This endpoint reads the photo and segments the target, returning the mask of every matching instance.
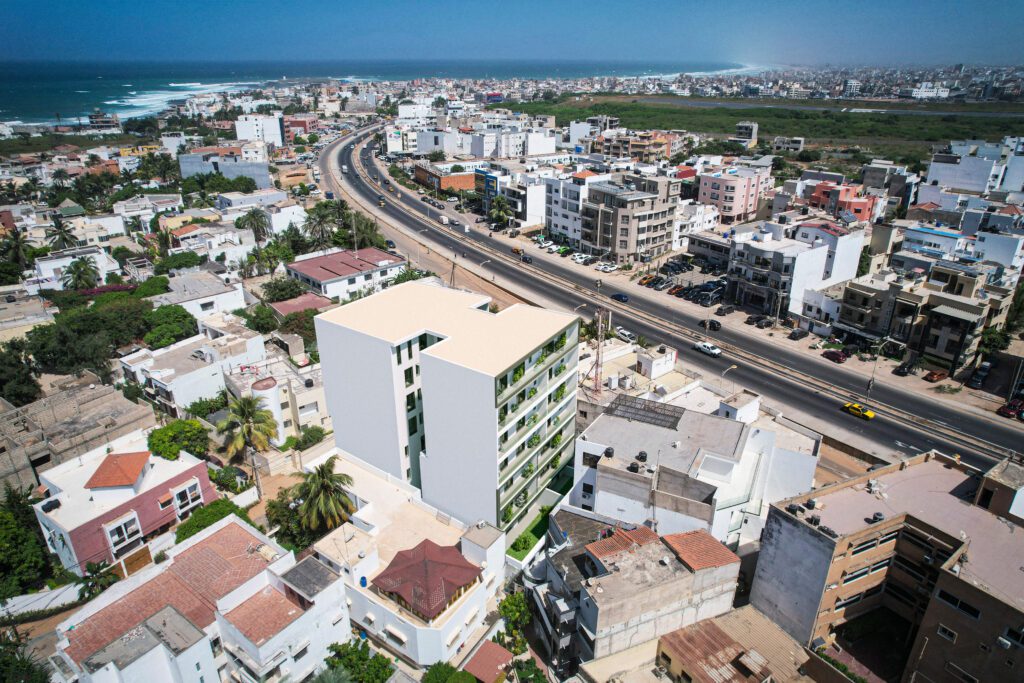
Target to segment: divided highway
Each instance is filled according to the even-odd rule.
[[[842,431],[853,431],[905,455],[934,448],[947,453],[957,453],[975,466],[986,467],[1008,452],[1020,450],[1024,432],[1009,421],[1002,424],[938,401],[875,382],[870,402],[861,396],[865,382],[864,377],[774,345],[762,337],[723,328],[713,338],[727,352],[717,359],[690,352],[687,358],[712,378],[735,364],[727,377],[779,404],[795,406],[802,412],[829,423],[840,420]],[[456,260],[464,257],[478,264],[488,261],[486,270],[524,289],[570,309],[586,304],[591,314],[596,304],[614,309],[613,320],[654,342],[665,342],[685,353],[699,335],[696,326],[701,317],[635,296],[626,306],[608,301],[609,287],[599,293],[595,283],[601,274],[579,267],[564,268],[538,258],[531,267],[513,260],[507,246],[477,229],[456,232],[427,219],[428,211],[437,214],[415,195],[402,190],[400,200],[385,191],[387,204],[379,210],[391,220]],[[382,188],[359,172],[360,164],[349,145],[362,141],[374,131],[363,131],[325,149],[319,161],[324,183],[336,191],[342,182],[349,193],[374,206]],[[838,411],[843,400],[862,400],[878,407],[879,418],[863,423]],[[347,175],[337,171],[343,165],[349,166]]]

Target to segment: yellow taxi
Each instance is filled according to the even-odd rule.
[[[843,405],[842,410],[856,417],[859,417],[866,420],[874,419],[876,416],[875,412],[869,408],[858,403],[848,402]]]

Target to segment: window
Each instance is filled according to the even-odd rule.
[[[198,481],[193,481],[181,489],[175,492],[174,497],[177,510],[179,515],[201,504],[202,502],[202,497]]]
[[[356,278],[349,278],[347,282],[349,286],[350,285],[355,285],[356,283]]]
[[[594,492],[594,488],[592,484],[584,483],[582,486],[582,492],[585,494],[591,494]]]
[[[980,610],[970,604],[965,602],[948,592],[941,590],[938,593],[938,598],[967,615],[977,620],[980,616]]]
[[[1019,646],[1024,646],[1024,629],[1014,629],[1008,626],[1004,634],[1006,638],[1017,644]]]
[[[937,629],[937,634],[941,637],[951,642],[956,642],[957,637],[957,633],[941,624],[940,623]]]
[[[414,380],[413,368],[406,368],[404,372],[405,385],[408,387],[412,385]]]
[[[844,578],[842,582],[844,585],[855,581],[867,576],[870,571],[870,567],[865,567],[849,574]]]
[[[877,546],[877,539],[872,539],[854,546],[851,550],[851,555],[857,555],[872,549]]]
[[[848,606],[854,604],[858,602],[862,599],[862,594],[858,594],[849,598],[835,602],[834,611],[838,612]]]
[[[873,574],[883,570],[887,568],[890,564],[891,558],[886,558],[886,559],[879,561],[875,563],[870,566],[870,573]]]
[[[164,510],[168,508],[171,504],[174,498],[169,497],[169,498],[159,501],[159,509]]]
[[[285,420],[283,423],[283,427],[286,428],[288,428],[292,426],[292,421],[290,420]]]
[[[137,517],[133,514],[130,518],[115,523],[106,529],[112,550],[113,550],[116,557],[120,551],[128,549],[133,541],[138,540],[141,536],[141,531]]]
[[[408,433],[410,436],[416,434],[418,430],[418,425],[417,421],[415,417],[408,419]]]
[[[978,679],[975,677],[969,674],[961,668],[952,662],[947,662],[945,666],[945,670],[954,676],[958,680],[964,683],[978,683]]]
[[[214,302],[207,302],[201,304],[201,310],[204,311],[209,311],[213,309],[214,307]]]

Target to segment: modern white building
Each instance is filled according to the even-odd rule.
[[[948,153],[933,154],[926,176],[926,184],[938,186],[956,191],[983,194],[996,189],[1001,185],[1006,166],[998,157],[994,159],[979,155]]]
[[[65,270],[75,261],[81,259],[88,259],[96,266],[98,273],[98,284],[102,284],[109,273],[119,273],[120,265],[108,253],[98,246],[87,246],[55,251],[35,260],[33,277],[25,282],[26,287],[30,293],[36,293],[40,289],[47,289],[64,290],[62,279]]]
[[[248,193],[238,192],[228,192],[217,195],[215,203],[216,207],[221,210],[230,209],[247,209],[257,207],[265,207],[285,200],[289,197],[286,192],[273,188],[269,188]]]
[[[288,277],[298,280],[315,292],[330,298],[337,298],[341,301],[379,291],[390,284],[406,267],[405,259],[392,253],[370,247],[354,251],[338,248],[299,256],[294,262],[285,265],[285,269]]]
[[[351,636],[345,586],[339,575],[311,556],[297,563],[295,556],[232,514],[168,550],[166,562],[148,567],[112,586],[58,626],[56,653],[49,658],[54,670],[53,680],[63,683],[142,683],[158,681],[191,681],[195,682],[305,680],[324,668],[330,644],[346,642]]]
[[[505,579],[505,533],[486,523],[466,525],[421,502],[417,489],[394,481],[340,453],[334,471],[345,473],[353,479],[350,496],[358,508],[349,521],[314,544],[314,556],[344,578],[352,625],[366,632],[374,641],[414,667],[424,668],[438,662],[451,662],[471,650],[489,631],[485,617],[496,609],[498,594]],[[333,449],[305,466],[310,469],[335,453]]]
[[[605,182],[611,180],[611,174],[598,174],[586,169],[565,177],[544,178],[545,191],[544,224],[549,235],[561,237],[571,246],[579,249],[582,239],[582,220],[581,207],[586,202],[590,184],[596,182]]]
[[[673,226],[672,245],[672,250],[683,250],[687,249],[690,235],[717,229],[720,222],[720,215],[716,206],[697,203],[693,200],[683,200],[677,205],[676,220]]]
[[[253,141],[259,141],[279,147],[283,147],[285,142],[283,116],[279,111],[271,115],[248,114],[240,116],[235,123],[236,138],[240,140]]]
[[[303,207],[295,201],[289,199],[266,206],[264,210],[270,221],[270,231],[275,235],[283,233],[291,225],[301,230],[305,224],[307,213]]]
[[[396,286],[322,314],[315,319],[319,348],[345,350],[322,355],[328,407],[334,421],[336,446],[404,482],[420,487],[425,501],[461,519],[508,527],[537,499],[560,466],[574,433],[577,356],[577,317],[525,305],[515,305],[495,314],[489,311],[490,297],[420,280]]]
[[[146,232],[150,231],[147,223],[155,216],[162,213],[182,210],[184,205],[181,195],[173,194],[144,194],[133,198],[113,203],[113,212],[123,217],[126,222],[134,218],[140,219]]]

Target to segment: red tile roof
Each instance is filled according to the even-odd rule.
[[[598,174],[588,169],[583,170],[573,174],[572,178],[583,179],[595,176]]]
[[[287,264],[287,268],[321,283],[364,273],[378,269],[380,262],[386,262],[390,265],[404,262],[403,258],[375,248],[365,248],[354,252],[347,250],[308,259]]]
[[[84,486],[88,489],[134,485],[150,457],[149,451],[118,454],[109,454],[102,462]]]
[[[89,657],[167,606],[172,606],[198,628],[203,629],[213,622],[216,601],[265,569],[270,562],[255,550],[261,542],[240,521],[226,526],[174,557],[164,571],[85,619],[64,634],[70,642],[65,652],[72,660],[80,664]]]
[[[224,615],[247,639],[257,646],[261,646],[304,613],[302,607],[288,599],[285,595],[268,585],[258,592]]]
[[[331,306],[332,304],[331,300],[327,298],[311,292],[306,292],[294,298],[282,301],[271,303],[270,307],[282,317],[294,313],[312,309],[319,311]]]
[[[692,571],[715,567],[720,567],[739,562],[739,558],[732,552],[705,530],[693,531],[665,536],[663,540],[673,551],[679,560],[683,563]]]
[[[473,583],[480,575],[481,569],[464,558],[454,546],[440,546],[426,538],[412,549],[398,552],[388,566],[372,580],[374,586],[385,592],[397,594],[417,613],[429,621],[442,613],[458,590]]]
[[[940,205],[934,202],[927,202],[923,204],[918,204],[911,208],[927,210],[932,210],[936,209],[941,208]]]
[[[470,660],[464,665],[463,670],[472,675],[482,683],[494,683],[505,678],[505,673],[513,658],[513,654],[503,647],[492,641],[484,641]]]
[[[627,551],[632,552],[638,547],[644,546],[658,541],[658,535],[648,527],[640,526],[632,530],[617,528],[613,530],[610,536],[586,545],[585,548],[594,558],[601,559]]]

